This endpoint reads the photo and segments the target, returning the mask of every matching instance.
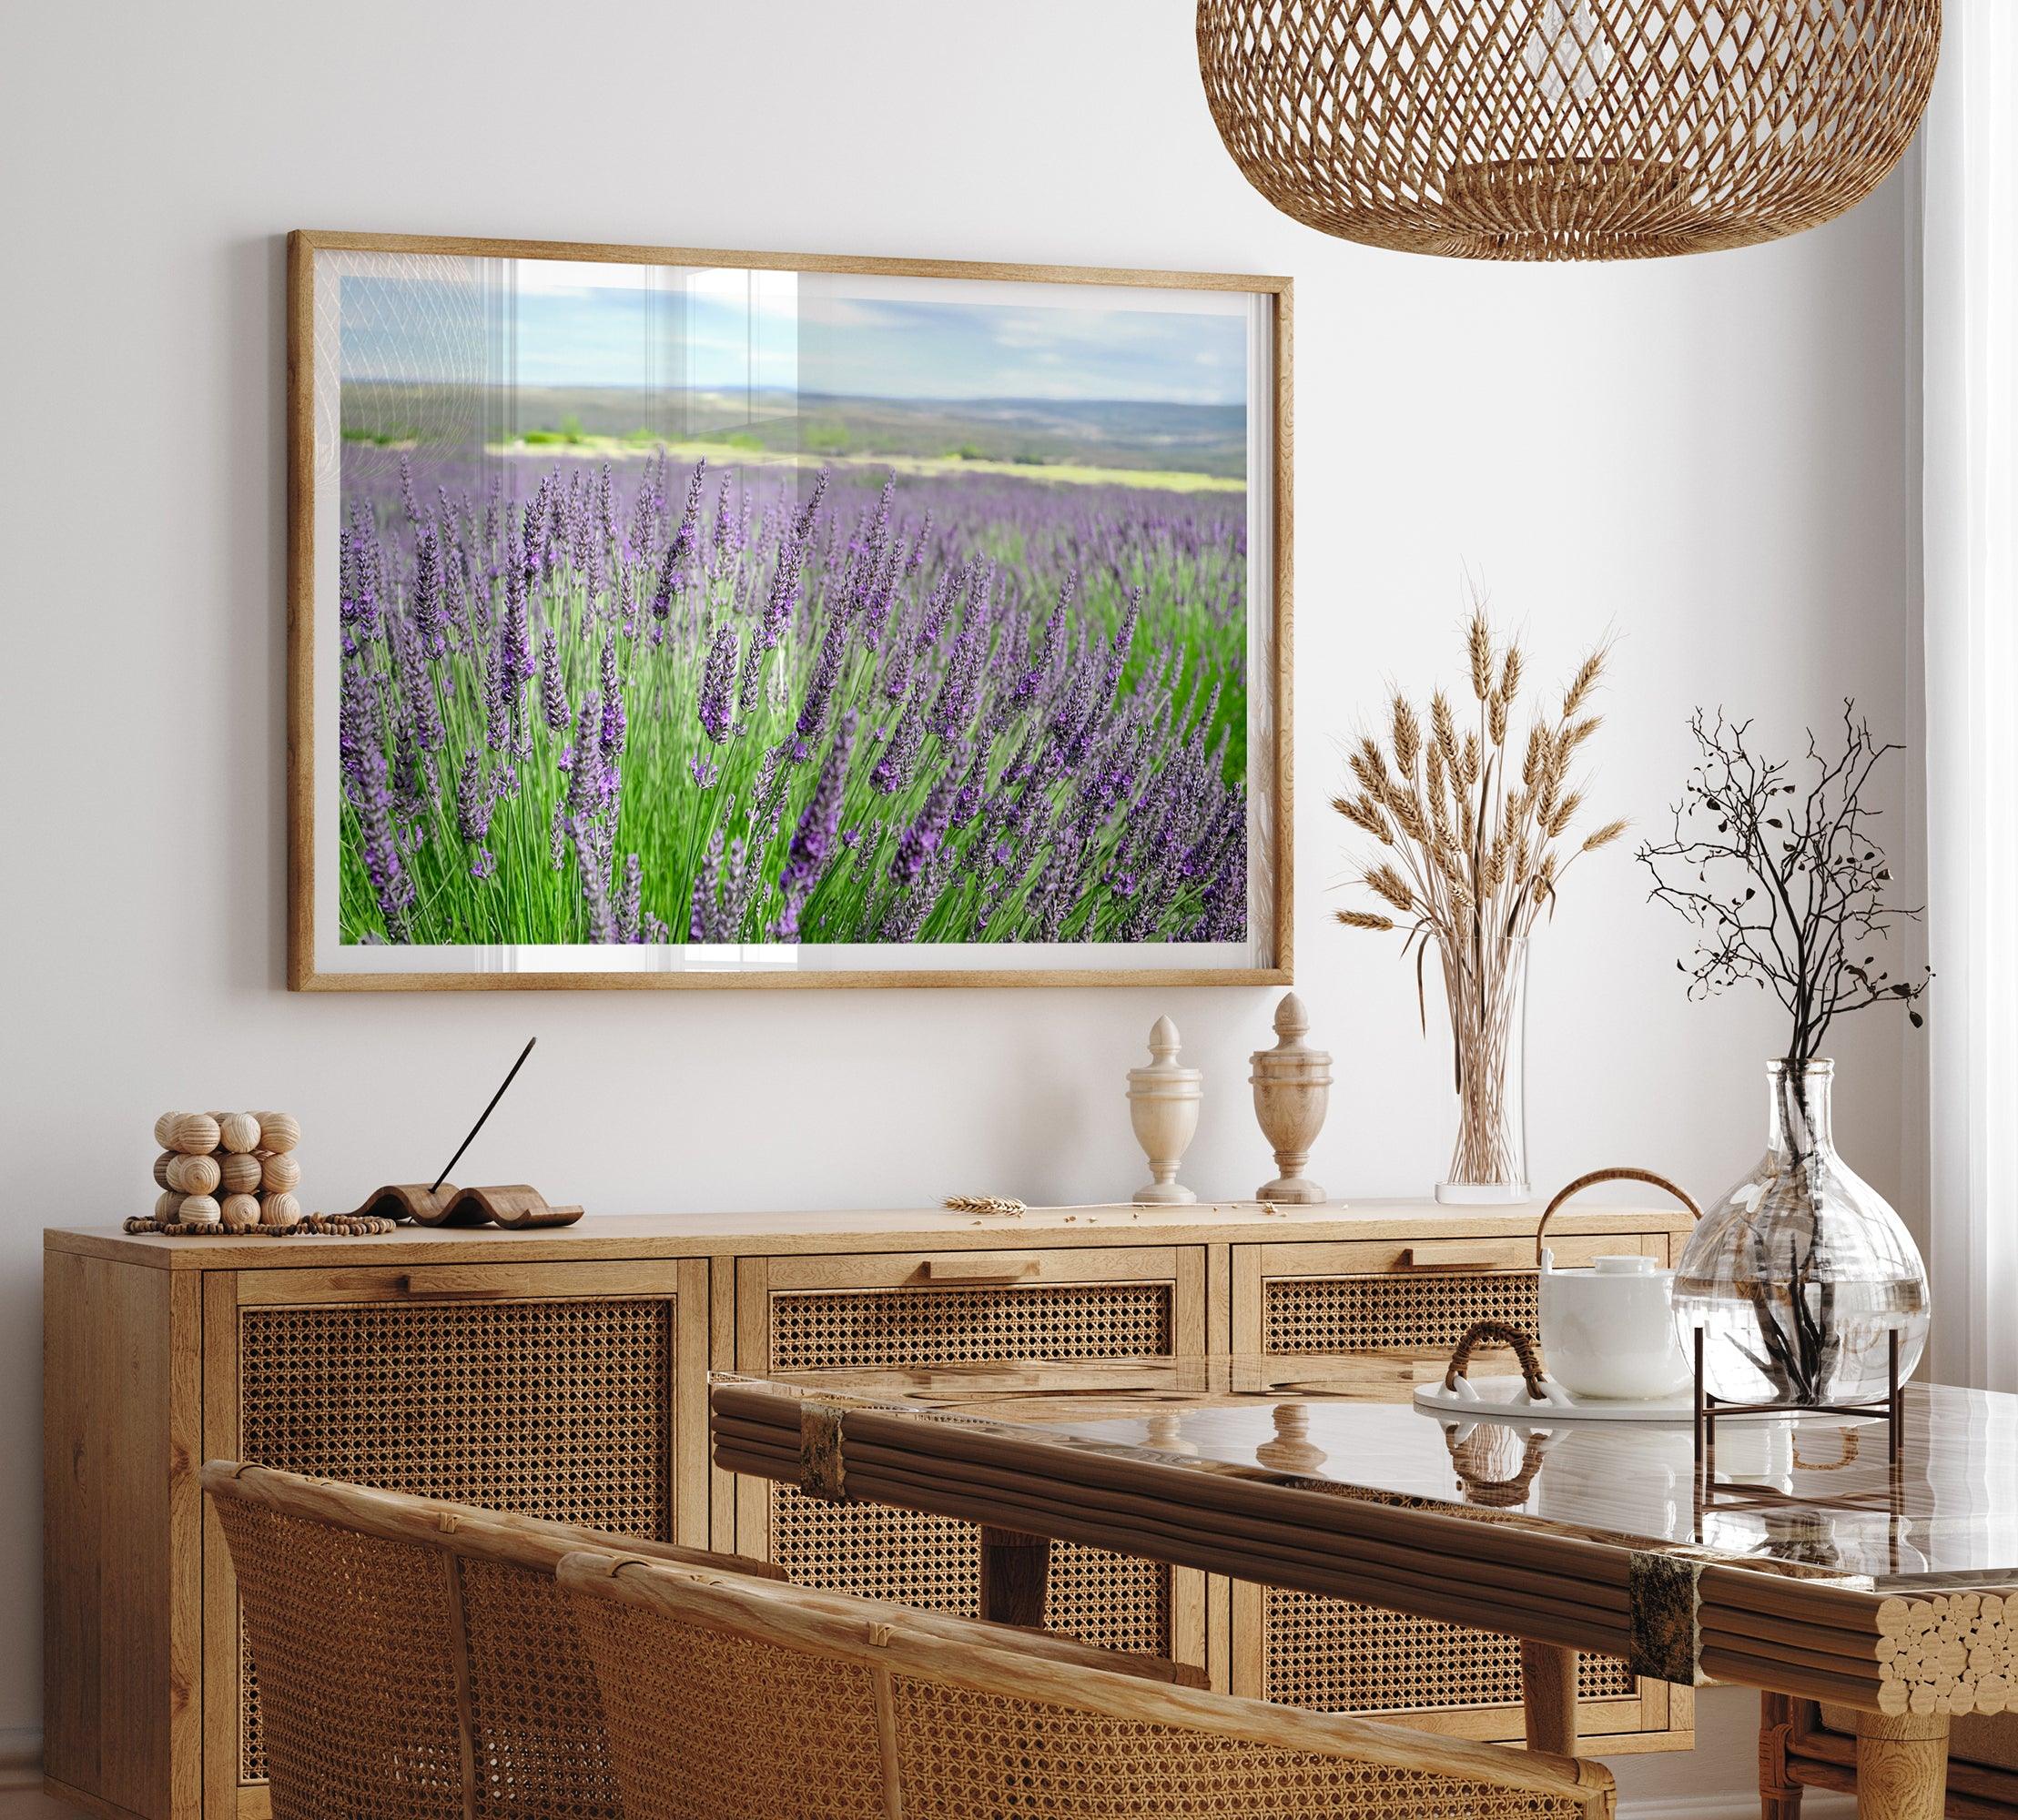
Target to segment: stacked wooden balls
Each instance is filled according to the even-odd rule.
[[[233,1231],[292,1228],[301,1217],[294,1191],[299,1184],[299,1123],[290,1116],[278,1112],[195,1113],[167,1112],[156,1121],[153,1133],[162,1150],[154,1166],[154,1179],[162,1191],[153,1213],[161,1225],[217,1226]]]

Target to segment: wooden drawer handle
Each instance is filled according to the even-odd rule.
[[[1487,1252],[1466,1253],[1462,1251],[1438,1250],[1427,1256],[1418,1256],[1415,1248],[1410,1247],[1401,1250],[1396,1261],[1396,1269],[1422,1272],[1468,1272],[1503,1270],[1509,1268],[1501,1258]]]
[[[414,1299],[441,1300],[478,1300],[504,1299],[509,1292],[502,1287],[432,1285],[410,1274],[402,1274],[392,1279],[392,1287],[400,1296]]]
[[[1034,1255],[1012,1256],[987,1254],[971,1257],[928,1258],[921,1266],[921,1274],[926,1280],[937,1283],[976,1285],[1016,1283],[1039,1276],[1042,1259]]]

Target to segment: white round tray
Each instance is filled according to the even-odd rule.
[[[1516,1421],[1534,1425],[1549,1425],[1567,1421],[1626,1421],[1648,1423],[1692,1423],[1694,1413],[1692,1394],[1686,1390],[1664,1398],[1645,1400],[1579,1399],[1546,1379],[1551,1396],[1546,1402],[1530,1399],[1518,1374],[1460,1379],[1457,1391],[1446,1390],[1441,1378],[1415,1388],[1415,1404],[1426,1411],[1469,1420]],[[1788,1421],[1792,1412],[1777,1410],[1719,1415],[1718,1422]]]

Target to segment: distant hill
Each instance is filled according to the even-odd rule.
[[[342,430],[347,438],[393,442],[559,440],[570,434],[634,438],[641,443],[720,439],[755,449],[857,458],[960,456],[972,460],[1180,471],[1244,480],[1246,466],[1245,407],[1113,400],[994,399],[950,401],[852,398],[821,393],[735,393],[618,388],[489,389],[352,379],[342,387]]]

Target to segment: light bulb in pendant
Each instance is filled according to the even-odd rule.
[[[1582,106],[1594,98],[1613,58],[1612,47],[1601,34],[1599,20],[1591,0],[1540,0],[1535,10],[1533,28],[1522,54],[1524,63],[1551,106],[1559,106],[1567,96]]]

